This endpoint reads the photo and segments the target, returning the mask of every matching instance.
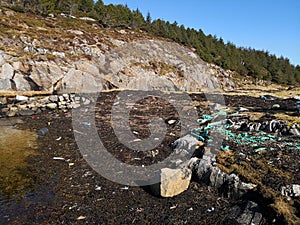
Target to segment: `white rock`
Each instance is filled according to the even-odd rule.
[[[19,101],[27,101],[28,99],[28,97],[26,96],[16,95],[16,100]]]
[[[68,30],[68,32],[78,35],[82,35],[85,33],[79,30]]]
[[[281,194],[288,197],[296,197],[300,196],[300,185],[296,184],[291,184],[293,185],[288,185],[281,188]]]
[[[56,109],[57,108],[57,104],[55,103],[48,103],[46,106],[47,108],[52,109]]]
[[[50,95],[49,97],[49,101],[53,102],[57,102],[58,100],[58,96],[56,95]]]
[[[99,75],[99,68],[94,64],[84,60],[80,61],[75,63],[76,69],[82,71],[82,72],[86,72],[92,75],[97,76]]]
[[[12,66],[8,63],[5,63],[2,67],[2,72],[1,70],[2,76],[1,78],[4,79],[12,79],[14,74],[14,70]]]
[[[16,85],[16,89],[19,91],[29,91],[31,90],[31,86],[30,85],[26,79],[24,79],[23,75],[19,74],[21,73],[16,73],[13,80],[14,80],[14,81]]]
[[[2,55],[0,53],[0,66],[3,66],[5,63],[5,61]]]
[[[95,19],[88,17],[80,17],[79,19],[87,21],[93,21],[91,22],[97,21]]]
[[[10,79],[0,79],[0,90],[15,90],[15,83],[11,81],[13,80]]]
[[[22,68],[22,63],[19,61],[15,61],[15,63],[14,61],[12,65],[14,69],[15,70],[20,70],[21,66]]]
[[[18,105],[17,108],[18,106],[18,110],[25,110],[27,107],[26,103],[25,105]]]
[[[53,54],[51,55],[57,56],[63,58],[65,57],[65,53],[63,52],[59,52],[55,51],[51,53]]]

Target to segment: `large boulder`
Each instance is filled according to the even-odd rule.
[[[67,92],[83,92],[88,93],[95,92],[99,91],[103,89],[102,83],[96,81],[95,77],[91,74],[78,70],[72,69],[69,70],[69,71],[66,75],[62,80],[62,89]]]
[[[45,89],[47,89],[51,87],[51,81],[48,76],[48,72],[47,63],[45,62],[36,62],[36,66],[35,64],[32,68],[32,71],[30,75],[30,78],[37,86],[42,87]]]
[[[16,87],[17,90],[20,91],[30,91],[31,89],[31,87],[27,80],[24,78],[22,74],[16,73],[13,80],[14,80]]]
[[[84,60],[83,60],[76,62],[75,65],[76,70],[80,70],[80,71],[88,73],[94,76],[99,76],[100,74],[98,66],[95,62],[91,62]]]
[[[151,90],[170,91],[176,91],[177,89],[173,82],[165,77],[149,76],[144,75],[146,76],[142,77],[136,77],[135,79],[131,79],[131,81],[129,81],[126,87],[122,85],[121,87],[133,89],[142,90]]]
[[[1,68],[5,63],[5,60],[3,56],[2,57],[2,53],[0,50],[0,64]]]
[[[257,203],[250,201],[246,202],[242,202],[242,204],[236,205],[228,209],[228,214],[226,218],[225,219],[223,224],[244,225],[259,225],[263,224],[263,216],[259,207]]]
[[[0,79],[0,90],[16,90],[16,86],[13,80],[9,79]]]
[[[14,69],[9,63],[5,63],[2,67],[1,74],[2,74],[1,78],[4,79],[12,79],[14,75]]]
[[[63,73],[59,66],[53,62],[35,62],[35,64],[32,68],[32,71],[30,75],[30,79],[38,86],[45,90],[53,90],[55,84],[63,77]]]
[[[156,193],[163,197],[172,197],[177,195],[183,192],[188,189],[190,182],[192,174],[192,172],[189,168],[185,167],[186,168],[181,168],[175,169],[165,168],[161,169],[161,181],[159,186],[159,190],[154,191],[156,192]]]
[[[60,67],[55,63],[53,62],[49,63],[48,64],[49,76],[52,82],[52,84],[56,83],[59,80],[64,76],[64,74]]]

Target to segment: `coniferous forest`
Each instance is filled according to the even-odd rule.
[[[291,64],[288,58],[281,57],[279,58],[272,54],[266,51],[257,50],[250,48],[237,47],[232,43],[225,43],[222,38],[218,38],[209,34],[205,34],[201,29],[197,30],[185,27],[174,22],[172,23],[160,19],[152,20],[149,12],[145,18],[138,9],[134,10],[130,10],[127,5],[105,5],[102,0],[98,0],[96,3],[92,0],[19,0],[15,1],[7,0],[1,0],[0,3],[4,4],[14,10],[21,12],[30,12],[46,16],[51,13],[63,13],[75,16],[88,16],[97,20],[105,27],[126,27],[132,29],[140,29],[148,32],[154,35],[170,39],[181,44],[194,48],[197,53],[204,61],[215,64],[225,69],[229,69],[237,72],[242,76],[249,76],[256,80],[262,80],[269,81],[280,84],[291,85],[300,83],[300,66]]]

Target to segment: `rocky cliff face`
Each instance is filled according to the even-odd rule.
[[[52,17],[44,18],[33,15],[20,14],[6,9],[1,9],[0,32],[1,47],[0,54],[0,90],[33,91],[31,90],[74,92],[85,92],[96,91],[114,88],[147,90],[192,91],[200,91],[206,89],[233,88],[235,85],[232,78],[234,73],[225,71],[214,65],[209,65],[199,58],[191,49],[170,41],[153,37],[141,31],[113,29],[104,29],[95,21],[88,21],[75,18],[66,18],[60,15]]]

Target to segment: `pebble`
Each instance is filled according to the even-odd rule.
[[[56,109],[57,108],[57,104],[55,103],[48,103],[46,106],[47,108],[52,109]]]

